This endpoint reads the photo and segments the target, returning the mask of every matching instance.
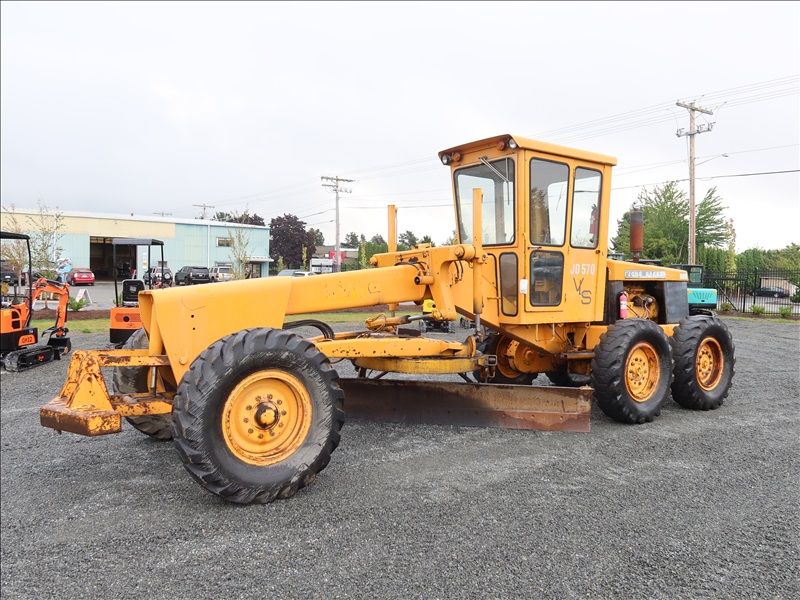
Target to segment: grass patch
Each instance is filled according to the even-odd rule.
[[[742,312],[734,315],[719,314],[719,316],[725,319],[737,320],[754,321],[773,323],[798,323],[798,320],[790,319],[778,316],[765,315],[760,317],[755,316],[748,316]]]
[[[72,333],[97,333],[108,332],[110,323],[109,319],[95,319],[77,320],[71,321],[68,319],[66,325],[67,329]],[[33,320],[30,326],[37,327],[40,333],[54,325],[54,320]]]

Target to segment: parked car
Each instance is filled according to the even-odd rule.
[[[7,283],[12,286],[17,285],[26,286],[29,266],[25,265],[22,272],[20,281],[16,272],[7,261],[2,261],[0,268],[0,281]],[[32,277],[34,282],[43,277],[53,280],[58,279],[58,272],[48,267],[40,267],[34,266],[32,272]]]
[[[173,279],[173,273],[171,269],[167,267],[150,267],[143,277],[144,283],[148,285],[153,286],[163,281],[165,287],[171,286]]]
[[[210,274],[212,281],[217,282],[228,281],[232,279],[233,275],[233,271],[232,267],[226,266],[216,266],[210,269]]]
[[[74,268],[66,273],[65,279],[66,283],[72,286],[81,285],[94,285],[95,281],[95,274],[88,268]]]
[[[790,294],[788,290],[779,287],[773,286],[767,286],[760,288],[756,289],[752,291],[753,296],[761,296],[779,298],[788,298]]]
[[[0,282],[8,284],[10,286],[15,286],[20,285],[19,276],[13,267],[4,260],[0,265]],[[26,285],[26,276],[23,271],[21,285]]]
[[[286,269],[279,272],[276,276],[283,276],[302,277],[316,275],[313,271],[309,271],[293,269]]]
[[[210,273],[208,268],[203,266],[185,266],[175,273],[174,280],[175,285],[190,285],[195,284],[210,283],[211,281]]]

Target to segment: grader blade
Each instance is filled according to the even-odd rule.
[[[339,380],[345,395],[345,411],[348,416],[386,422],[419,423],[549,431],[590,432],[590,419],[593,390],[588,387],[578,388],[469,383],[431,382],[358,378]]]

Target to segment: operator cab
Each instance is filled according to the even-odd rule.
[[[610,191],[611,169],[616,163],[615,158],[504,134],[439,153],[441,161],[452,169],[459,243],[471,243],[473,232],[473,189],[479,188],[483,194],[482,211],[482,244],[494,273],[500,297],[500,312],[504,321],[523,321],[525,313],[536,313],[539,321],[559,322],[565,319],[564,311],[569,309],[568,321],[597,321],[602,319],[608,232],[606,216]]]

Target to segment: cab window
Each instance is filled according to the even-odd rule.
[[[564,245],[568,198],[569,167],[565,164],[541,159],[532,159],[530,163],[530,235],[532,244],[559,246]]]
[[[482,214],[482,244],[489,246],[494,245],[507,245],[513,243],[515,238],[515,227],[514,162],[509,156],[492,162],[481,158],[481,164],[457,170],[454,175],[459,229],[459,239],[466,244],[473,238],[473,188],[479,188],[483,191]]]
[[[602,178],[600,172],[592,169],[582,168],[576,168],[575,175],[570,240],[572,247],[593,248],[597,247],[598,233],[598,216]]]
[[[537,250],[530,253],[530,264],[531,284],[529,298],[532,306],[558,306],[561,302],[561,296],[564,267],[564,257],[562,252]]]

